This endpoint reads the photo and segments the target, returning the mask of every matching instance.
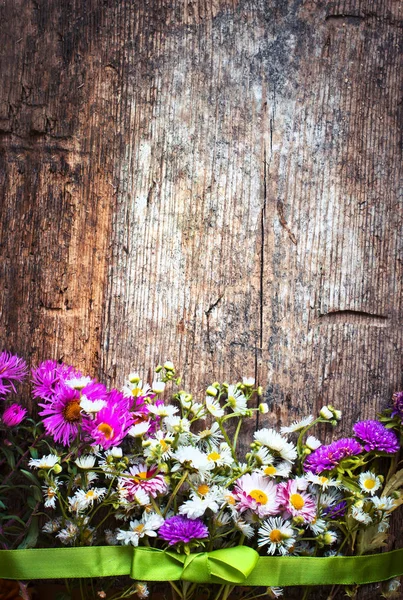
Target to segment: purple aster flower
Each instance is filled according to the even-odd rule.
[[[81,373],[71,366],[51,360],[48,360],[43,362],[36,368],[32,370],[33,392],[33,397],[51,401],[53,400],[58,384],[67,380],[82,377]]]
[[[344,500],[334,505],[324,508],[323,513],[326,516],[332,519],[336,519],[340,517],[343,517],[346,511],[347,507],[347,502]]]
[[[343,438],[328,445],[321,446],[311,454],[307,458],[304,464],[304,469],[319,474],[324,471],[328,471],[334,468],[344,459],[348,457],[358,455],[363,451],[363,447],[353,438]]]
[[[19,425],[24,418],[28,410],[24,408],[17,404],[12,404],[4,411],[2,419],[3,422],[6,426],[11,427]]]
[[[81,412],[80,401],[80,394],[78,390],[69,387],[63,383],[56,384],[53,398],[38,405],[44,409],[38,414],[43,417],[43,422],[46,432],[51,435],[56,442],[59,442],[66,446],[77,436],[79,430],[79,426],[84,424],[90,417],[83,416]]]
[[[209,534],[208,529],[201,519],[195,519],[193,520],[181,515],[177,515],[167,519],[160,528],[158,533],[161,538],[169,542],[170,546],[180,542],[188,543],[196,539],[208,538]]]
[[[388,429],[380,422],[376,420],[368,420],[357,422],[353,427],[354,432],[357,437],[364,442],[364,449],[367,451],[376,450],[389,453],[393,453],[398,452],[400,447],[398,438],[394,432]]]
[[[16,391],[14,384],[15,381],[21,382],[25,376],[27,367],[25,361],[21,358],[15,355],[10,354],[9,352],[3,351],[0,355],[0,397],[8,394],[11,390]]]
[[[393,396],[392,400],[393,400],[392,416],[399,416],[403,425],[403,391],[399,391],[401,392],[396,392]]]

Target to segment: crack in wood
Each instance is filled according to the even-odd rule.
[[[295,236],[288,225],[286,220],[284,216],[284,206],[281,200],[277,200],[277,210],[279,218],[279,221],[281,225],[287,232],[290,239],[293,243],[295,245],[297,245],[297,240]]]
[[[365,311],[346,309],[344,310],[332,310],[326,313],[319,314],[318,319],[322,323],[334,324],[335,323],[347,323],[357,325],[361,324],[366,325],[371,325],[381,327],[385,327],[390,325],[390,318],[386,315],[374,313],[369,313]]]
[[[212,312],[218,305],[222,299],[224,295],[225,294],[221,294],[216,301],[209,306],[209,307],[205,312],[205,314],[207,318],[206,328],[207,332],[207,342],[210,354],[213,355],[214,352],[211,340],[210,333],[210,316]]]

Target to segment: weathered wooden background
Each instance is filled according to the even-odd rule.
[[[34,363],[49,356],[62,359],[119,386],[128,372],[136,368],[146,377],[160,360],[173,359],[189,388],[201,392],[207,382],[256,375],[274,411],[266,419],[282,423],[330,402],[344,409],[346,431],[358,417],[371,417],[402,384],[402,341],[403,205],[401,201],[402,81],[402,2],[395,0],[306,1],[300,0],[176,0],[75,0],[3,0],[0,4],[0,172],[1,222],[0,345],[22,354]]]

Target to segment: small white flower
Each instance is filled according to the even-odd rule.
[[[313,415],[309,415],[309,416],[299,421],[295,421],[289,426],[283,427],[282,426],[280,430],[282,434],[285,434],[300,431],[306,427],[311,424],[314,419]]]
[[[129,374],[128,379],[130,383],[136,383],[136,384],[140,382],[141,380],[141,378],[137,372],[133,372]]]
[[[248,378],[244,377],[243,376],[242,381],[243,385],[246,387],[253,387],[255,383],[255,378],[251,377]]]
[[[309,482],[319,486],[324,490],[326,490],[330,487],[340,488],[340,483],[335,479],[329,478],[325,476],[317,475],[312,472],[308,471],[305,475],[305,477]]]
[[[107,488],[92,488],[87,491],[80,489],[75,492],[74,496],[68,498],[70,506],[70,510],[77,512],[77,513],[85,511],[88,507],[93,506],[95,501],[103,498],[107,492]]]
[[[322,444],[322,442],[314,436],[308,436],[306,440],[305,445],[311,450],[315,450],[321,446]]]
[[[247,404],[247,400],[243,393],[239,390],[233,385],[229,385],[227,393],[227,402],[235,414],[244,415],[248,412]]]
[[[127,545],[131,544],[134,546],[138,546],[139,540],[146,535],[150,537],[156,537],[157,535],[156,531],[161,527],[164,522],[163,518],[155,513],[150,513],[144,512],[140,520],[134,520],[130,522],[130,529],[127,531],[119,529],[117,532],[116,539],[122,542],[123,545]]]
[[[178,416],[174,416],[172,417],[168,417],[164,419],[164,423],[168,432],[175,433],[188,433],[190,430],[190,421],[186,418],[182,418]]]
[[[84,470],[88,470],[93,468],[95,464],[97,458],[93,455],[82,455],[82,456],[78,458],[75,460],[75,464],[80,468]]]
[[[214,400],[210,397],[206,397],[206,408],[210,414],[212,414],[215,418],[219,418],[223,416],[224,415],[224,411],[221,407],[218,401]]]
[[[224,496],[223,490],[215,485],[211,488],[205,485],[202,485],[198,488],[203,492],[201,496],[194,492],[191,492],[190,499],[184,502],[179,509],[179,514],[185,515],[191,519],[195,519],[201,517],[208,508],[214,513],[217,513],[223,500]],[[207,488],[207,492],[202,488]]]
[[[44,505],[46,508],[50,508],[55,509],[56,507],[56,502],[58,490],[58,486],[59,482],[57,477],[54,480],[47,485],[42,486],[42,488],[45,500]]]
[[[128,434],[132,437],[142,437],[148,430],[150,425],[147,421],[143,421],[138,423],[134,425],[128,430]]]
[[[286,442],[283,447],[280,451],[280,456],[285,460],[292,463],[297,457],[297,450],[295,445],[290,442]]]
[[[352,506],[351,511],[351,516],[357,521],[367,525],[371,523],[372,521],[371,517],[359,507],[355,506]]]
[[[282,555],[288,554],[295,542],[295,535],[289,521],[285,521],[280,517],[271,517],[264,521],[258,532],[258,546],[260,547],[268,545],[267,553],[272,555],[277,552]]]
[[[267,447],[261,446],[253,455],[256,461],[259,465],[270,465],[273,463],[274,459],[273,455],[270,452]]]
[[[172,406],[174,405],[154,404],[149,404],[148,407],[149,412],[150,412],[161,417],[171,417],[175,415],[179,410],[178,407]]]
[[[164,392],[165,388],[165,383],[161,381],[154,381],[151,386],[152,390],[155,394],[160,394]]]
[[[380,498],[378,497],[369,498],[373,503],[375,507],[378,511],[387,512],[391,511],[393,510],[395,505],[395,501],[392,497],[386,496],[381,496]]]
[[[327,406],[323,406],[320,411],[319,413],[322,418],[328,420],[330,420],[334,418],[334,414]]]
[[[308,524],[308,526],[314,534],[315,535],[317,536],[324,533],[325,532],[327,528],[327,524],[325,520],[320,518],[315,518],[313,521]]]
[[[56,464],[60,462],[60,457],[54,454],[50,454],[39,459],[31,459],[28,464],[31,467],[41,469],[49,469],[53,468]]]
[[[282,461],[276,464],[272,462],[266,466],[262,467],[262,472],[265,476],[270,477],[279,477],[286,478],[289,476],[292,467],[290,463],[286,461]]]
[[[197,471],[202,480],[208,471],[214,469],[214,462],[208,460],[207,455],[202,452],[198,449],[191,446],[180,446],[172,456],[179,463],[186,466],[186,464]],[[179,465],[175,465],[172,471],[178,470]]]
[[[253,537],[254,535],[254,530],[252,526],[243,519],[239,517],[236,517],[234,521],[235,526],[243,535],[249,539]]]
[[[268,596],[275,599],[276,598],[282,597],[284,592],[282,588],[278,587],[271,587],[267,589]]]
[[[267,403],[260,403],[258,409],[260,414],[267,414],[269,411],[269,407]]]
[[[217,422],[213,422],[209,429],[204,429],[206,430],[200,431],[197,435],[198,439],[198,443],[202,446],[207,448],[216,447],[220,442],[223,438],[221,431]]]
[[[141,600],[143,600],[149,596],[149,590],[146,582],[136,582],[135,585],[135,593],[138,597]]]
[[[105,456],[111,456],[116,459],[122,458],[123,454],[122,448],[118,447],[113,447],[111,448],[105,452]]]
[[[46,533],[55,533],[60,530],[61,523],[62,521],[61,517],[52,520],[50,520],[42,527],[42,531]]]
[[[74,543],[74,542],[77,537],[79,533],[79,528],[73,523],[67,520],[65,529],[63,529],[56,535],[61,541],[65,545]]]
[[[207,455],[207,459],[213,462],[217,466],[230,466],[234,461],[230,448],[226,442],[221,443],[219,448],[213,450]]]
[[[89,413],[87,414],[93,415],[101,411],[108,403],[104,400],[97,400],[93,401],[89,399],[83,394],[80,401],[80,406],[84,412]]]
[[[324,544],[327,545],[332,545],[336,542],[338,538],[336,533],[332,531],[329,530],[324,533],[321,538]]]
[[[375,474],[370,471],[367,471],[360,474],[358,482],[360,487],[363,491],[372,495],[381,487],[381,480]]]
[[[74,378],[67,380],[63,382],[69,387],[73,389],[80,390],[87,386],[92,381],[90,377],[82,377],[78,378]]]
[[[287,439],[281,436],[276,430],[264,428],[259,430],[254,433],[254,437],[256,441],[274,451],[279,452],[283,449],[285,444],[287,443]]]

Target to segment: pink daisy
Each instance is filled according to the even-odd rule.
[[[6,395],[12,390],[16,392],[14,381],[21,382],[26,374],[26,365],[25,361],[17,356],[5,351],[0,354],[0,397]]]
[[[236,481],[232,495],[237,503],[236,508],[241,513],[249,509],[258,514],[260,518],[270,515],[278,514],[279,505],[276,494],[277,486],[273,481],[257,473],[245,474]]]
[[[71,366],[51,360],[48,360],[43,362],[36,368],[32,370],[33,394],[34,398],[39,398],[50,401],[53,400],[58,384],[70,379],[82,377],[81,373]]]
[[[159,494],[164,494],[168,489],[163,475],[158,472],[158,465],[149,466],[144,463],[139,463],[129,469],[129,473],[130,477],[124,477],[119,480],[120,486],[126,491],[126,497],[129,501],[133,500],[136,493],[141,490],[150,496],[154,498]]]
[[[24,408],[17,404],[12,404],[4,411],[2,419],[4,424],[9,427],[12,427],[20,424],[25,417],[28,410]]]
[[[118,446],[127,434],[133,423],[133,419],[127,407],[127,400],[121,393],[113,389],[107,397],[107,405],[102,408],[93,418],[83,422],[83,430],[89,433],[92,445],[101,445],[103,449],[107,449],[113,446]]]
[[[85,423],[88,418],[82,415],[80,405],[80,393],[76,390],[67,386],[63,382],[56,385],[52,401],[51,399],[42,404],[38,405],[44,409],[38,414],[43,417],[43,422],[46,432],[51,435],[56,442],[59,442],[66,446],[78,435],[80,425]]]
[[[312,497],[306,492],[299,490],[297,480],[289,480],[286,482],[282,482],[278,484],[277,493],[277,499],[281,509],[285,511],[283,515],[284,518],[295,517],[301,517],[306,522],[312,522],[316,516],[316,503]]]

